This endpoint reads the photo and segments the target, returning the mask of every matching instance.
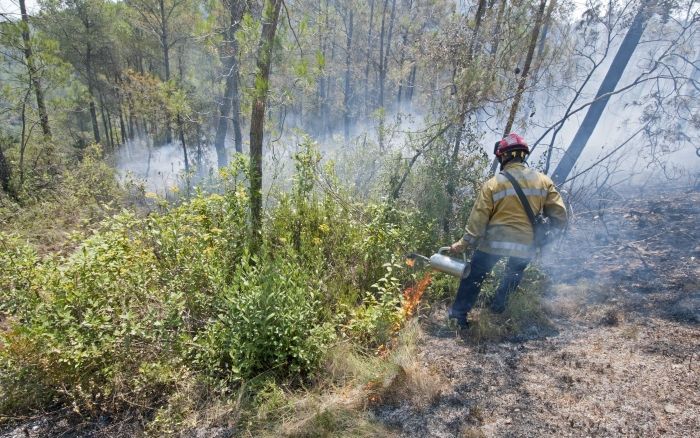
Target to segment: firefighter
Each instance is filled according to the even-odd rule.
[[[533,227],[512,185],[506,176],[499,174],[488,180],[481,188],[470,215],[465,233],[460,240],[451,245],[451,253],[461,253],[471,248],[475,248],[468,273],[461,280],[455,301],[449,311],[449,318],[455,320],[462,330],[468,328],[467,315],[475,303],[484,279],[500,259],[507,257],[507,262],[504,274],[491,305],[491,310],[496,313],[504,312],[508,295],[517,288],[523,274],[535,252]],[[494,152],[500,164],[501,173],[507,172],[518,181],[534,213],[541,212],[550,219],[555,228],[563,229],[566,224],[567,216],[563,200],[549,177],[527,166],[525,161],[530,151],[527,142],[519,134],[512,133],[495,144]]]

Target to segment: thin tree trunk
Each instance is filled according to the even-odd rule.
[[[409,79],[407,85],[406,98],[410,110],[412,106],[412,100],[415,87],[415,83],[417,71],[417,66],[414,60],[414,62],[409,75]]]
[[[183,153],[185,172],[189,174],[190,168],[188,157],[187,149],[185,140],[183,122],[182,118],[179,113],[177,116],[177,121],[180,139],[182,147]],[[189,179],[189,175],[185,178]]]
[[[384,105],[385,84],[388,68],[388,64],[390,53],[392,35],[395,13],[396,0],[392,0],[392,5],[389,22],[389,26],[385,43],[385,21],[386,9],[388,5],[388,0],[385,0],[383,13],[382,14],[382,20],[380,38],[379,73],[379,102],[378,107],[383,109]]]
[[[454,197],[456,188],[457,164],[468,113],[468,109],[471,96],[468,94],[462,97],[462,103],[460,107],[459,119],[452,152],[448,169],[448,176],[445,187],[447,196],[446,211],[443,217],[443,231],[446,237],[449,237],[451,219],[453,212]],[[473,58],[474,50],[478,47],[477,42],[482,20],[486,7],[486,0],[479,0],[478,6],[475,15],[475,22],[467,54],[467,62],[470,64]],[[468,89],[467,93],[471,93]]]
[[[125,123],[123,113],[122,105],[120,103],[119,108],[119,122],[120,126],[121,142],[119,143],[124,144],[127,140],[127,135]]]
[[[349,11],[348,25],[346,31],[346,61],[344,94],[343,98],[344,118],[344,130],[345,142],[349,141],[350,133],[350,105],[351,83],[351,62],[352,58],[351,54],[353,30],[353,10]]]
[[[134,117],[133,104],[129,95],[127,98],[127,109],[128,113],[127,120],[128,118],[129,138],[132,141],[138,133],[138,126],[137,122]]]
[[[6,158],[3,151],[0,145],[0,185],[4,192],[12,195],[11,190],[10,184],[11,176],[11,168],[10,164]],[[25,120],[25,111],[26,103],[23,102],[22,111],[22,136],[21,141],[24,142]],[[20,165],[22,164],[23,156],[23,148],[21,154]]]
[[[2,188],[6,193],[10,193],[10,187],[11,169],[8,162],[5,157],[4,152],[0,146],[0,184]]]
[[[400,57],[398,70],[402,73],[405,60],[406,56],[405,55],[407,44],[409,30],[408,26],[406,26],[402,35],[401,41],[402,41],[401,49],[401,53]],[[403,81],[403,77],[399,83],[397,95],[397,109],[400,110],[402,102],[404,90]],[[410,18],[413,4],[412,0],[408,2],[407,14]]]
[[[111,140],[111,135],[110,131],[108,127],[108,122],[105,113],[104,105],[104,101],[100,92],[99,96],[100,104],[100,110],[104,131],[105,136],[105,140],[108,146],[113,150],[114,146]]]
[[[370,106],[369,99],[369,73],[372,56],[372,34],[373,28],[374,12],[375,0],[370,0],[370,12],[367,45],[366,62],[364,76],[364,116],[366,119],[370,112],[369,107]]]
[[[169,18],[166,15],[164,0],[159,0],[159,6],[161,30],[160,39],[163,57],[163,61],[165,77],[166,82],[170,80],[170,62],[169,51],[170,47],[169,42],[169,36],[167,23]],[[168,144],[172,142],[172,132],[170,126],[170,114],[166,114],[166,124],[165,128],[166,142]]]
[[[93,87],[89,87],[90,100],[89,103],[89,109],[93,131],[94,139],[97,144],[101,142],[98,124],[96,108],[92,95],[91,88]]]
[[[238,81],[234,78],[233,67],[232,65],[235,61],[226,66],[227,75],[223,99],[220,108],[215,137],[215,147],[217,155],[217,162],[219,168],[225,167],[228,163],[228,159],[225,147],[225,141],[228,129],[229,113],[230,115],[232,104],[232,96],[234,88],[234,82]],[[236,57],[232,53],[231,58]],[[235,146],[238,152],[238,145]]]
[[[262,16],[262,28],[256,56],[256,71],[254,95],[252,104],[250,134],[250,199],[252,234],[251,247],[252,253],[257,253],[260,249],[262,242],[262,165],[263,155],[262,155],[266,101],[269,88],[269,82],[272,52],[274,41],[282,0],[266,0]]]
[[[526,85],[539,35],[541,29],[546,6],[547,0],[541,0],[537,13],[525,61],[510,111],[503,133],[504,137],[510,133],[515,120]],[[494,157],[490,171],[491,174],[495,173],[498,162]]]
[[[224,95],[220,110],[215,139],[215,146],[217,153],[218,166],[223,167],[227,165],[227,157],[225,149],[225,140],[228,129],[228,118],[232,111],[231,118],[236,152],[242,153],[242,137],[240,123],[239,72],[238,54],[239,50],[236,34],[240,26],[241,19],[247,7],[247,3],[240,1],[230,1],[230,25],[225,35],[228,45],[229,62],[224,62],[226,79]]]
[[[507,0],[501,0],[497,14],[496,21],[494,29],[491,48],[490,52],[492,56],[491,64],[491,69],[495,63],[496,56],[498,51],[499,44],[501,39],[500,34],[500,29],[503,22],[503,18],[507,4]],[[495,75],[495,72],[492,73]]]
[[[512,128],[526,85],[539,35],[542,24],[544,14],[547,0],[541,0],[540,3],[531,37],[529,46],[521,76],[505,127],[503,137],[509,134]]]
[[[108,125],[110,138],[111,145],[113,149],[118,145],[118,134],[115,133],[113,127],[111,114],[108,108],[104,111],[106,111]]]
[[[325,137],[327,125],[327,112],[328,114],[327,106],[326,81],[327,77],[326,72],[326,62],[328,61],[326,58],[326,40],[327,22],[327,12],[326,15],[326,27],[321,31],[318,34],[319,51],[324,61],[323,67],[319,73],[317,89],[318,105],[317,103],[318,113],[318,119],[320,126],[318,127],[318,131],[322,137]],[[326,1],[326,8],[328,5],[328,1]]]
[[[385,43],[385,23],[386,11],[388,4],[388,0],[385,0],[382,15],[382,20],[380,36],[379,71],[379,99],[378,106],[382,111],[379,118],[378,137],[380,151],[384,151],[384,123],[385,117],[384,104],[385,84],[388,67],[392,35],[395,13],[396,0],[392,0],[392,7],[390,15],[389,26]]]
[[[224,90],[224,99],[222,103],[216,133],[215,143],[217,160],[220,167],[226,166],[228,159],[226,152],[226,134],[228,130],[228,118],[232,111],[231,124],[233,131],[233,138],[237,153],[243,152],[243,138],[241,130],[240,114],[241,110],[240,99],[238,90],[239,84],[238,42],[235,35],[239,28],[243,15],[248,8],[248,3],[239,1],[229,1],[229,12],[231,23],[225,35],[228,43],[230,62],[226,63],[226,86]]]
[[[548,34],[551,21],[551,17],[553,13],[553,11],[557,4],[557,0],[551,0],[547,8],[547,11],[545,15],[542,31],[539,41],[538,54],[537,53],[538,58],[541,58],[545,48],[546,38]]]
[[[596,95],[595,101],[588,110],[584,119],[570,145],[553,173],[553,181],[557,184],[562,184],[567,178],[584,149],[604,111],[609,100],[609,96],[600,97],[614,91],[626,68],[640,40],[650,13],[649,6],[651,0],[646,0],[641,5],[606,74]]]
[[[95,96],[94,89],[94,77],[92,63],[92,47],[89,41],[86,44],[85,60],[87,75],[89,102],[89,108],[95,143],[100,143],[101,139],[98,124],[96,107],[94,101]]]
[[[26,109],[28,97],[30,90],[27,90],[27,94],[26,94],[22,104],[21,118],[21,122],[22,126],[20,140],[20,153],[18,166],[19,168],[19,183],[18,190],[21,190],[24,184],[25,175],[24,168],[24,164],[27,141],[26,130]]]
[[[23,24],[22,33],[22,37],[24,45],[24,54],[31,84],[34,89],[40,120],[43,135],[48,138],[51,138],[51,132],[43,93],[35,64],[34,65],[33,53],[31,45],[30,32],[29,17],[26,9],[25,0],[19,0],[21,17]]]

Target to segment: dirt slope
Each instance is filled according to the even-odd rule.
[[[425,320],[419,360],[441,386],[440,394],[428,405],[418,406],[406,401],[376,408],[376,417],[403,436],[447,437],[462,436],[700,436],[700,249],[697,227],[700,222],[700,193],[678,193],[660,195],[641,201],[630,201],[593,212],[578,214],[567,242],[548,255],[543,263],[554,281],[546,299],[554,328],[544,331],[533,328],[528,335],[532,340],[522,342],[478,343],[441,330],[442,314],[436,313]]]

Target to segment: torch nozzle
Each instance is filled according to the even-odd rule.
[[[405,255],[406,263],[409,267],[413,267],[415,264],[416,260],[419,260],[424,263],[428,263],[429,265],[430,260],[429,258],[420,254],[414,253],[410,253]]]

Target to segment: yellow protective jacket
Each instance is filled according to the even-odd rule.
[[[530,258],[536,254],[533,244],[534,236],[532,226],[518,197],[511,183],[505,176],[498,174],[483,184],[471,212],[463,239],[469,246],[474,247],[478,244],[478,249],[484,252],[497,255]],[[504,170],[515,177],[527,198],[534,213],[542,212],[551,219],[554,225],[562,228],[566,225],[567,215],[565,206],[551,179],[547,176],[518,162],[506,164]]]

